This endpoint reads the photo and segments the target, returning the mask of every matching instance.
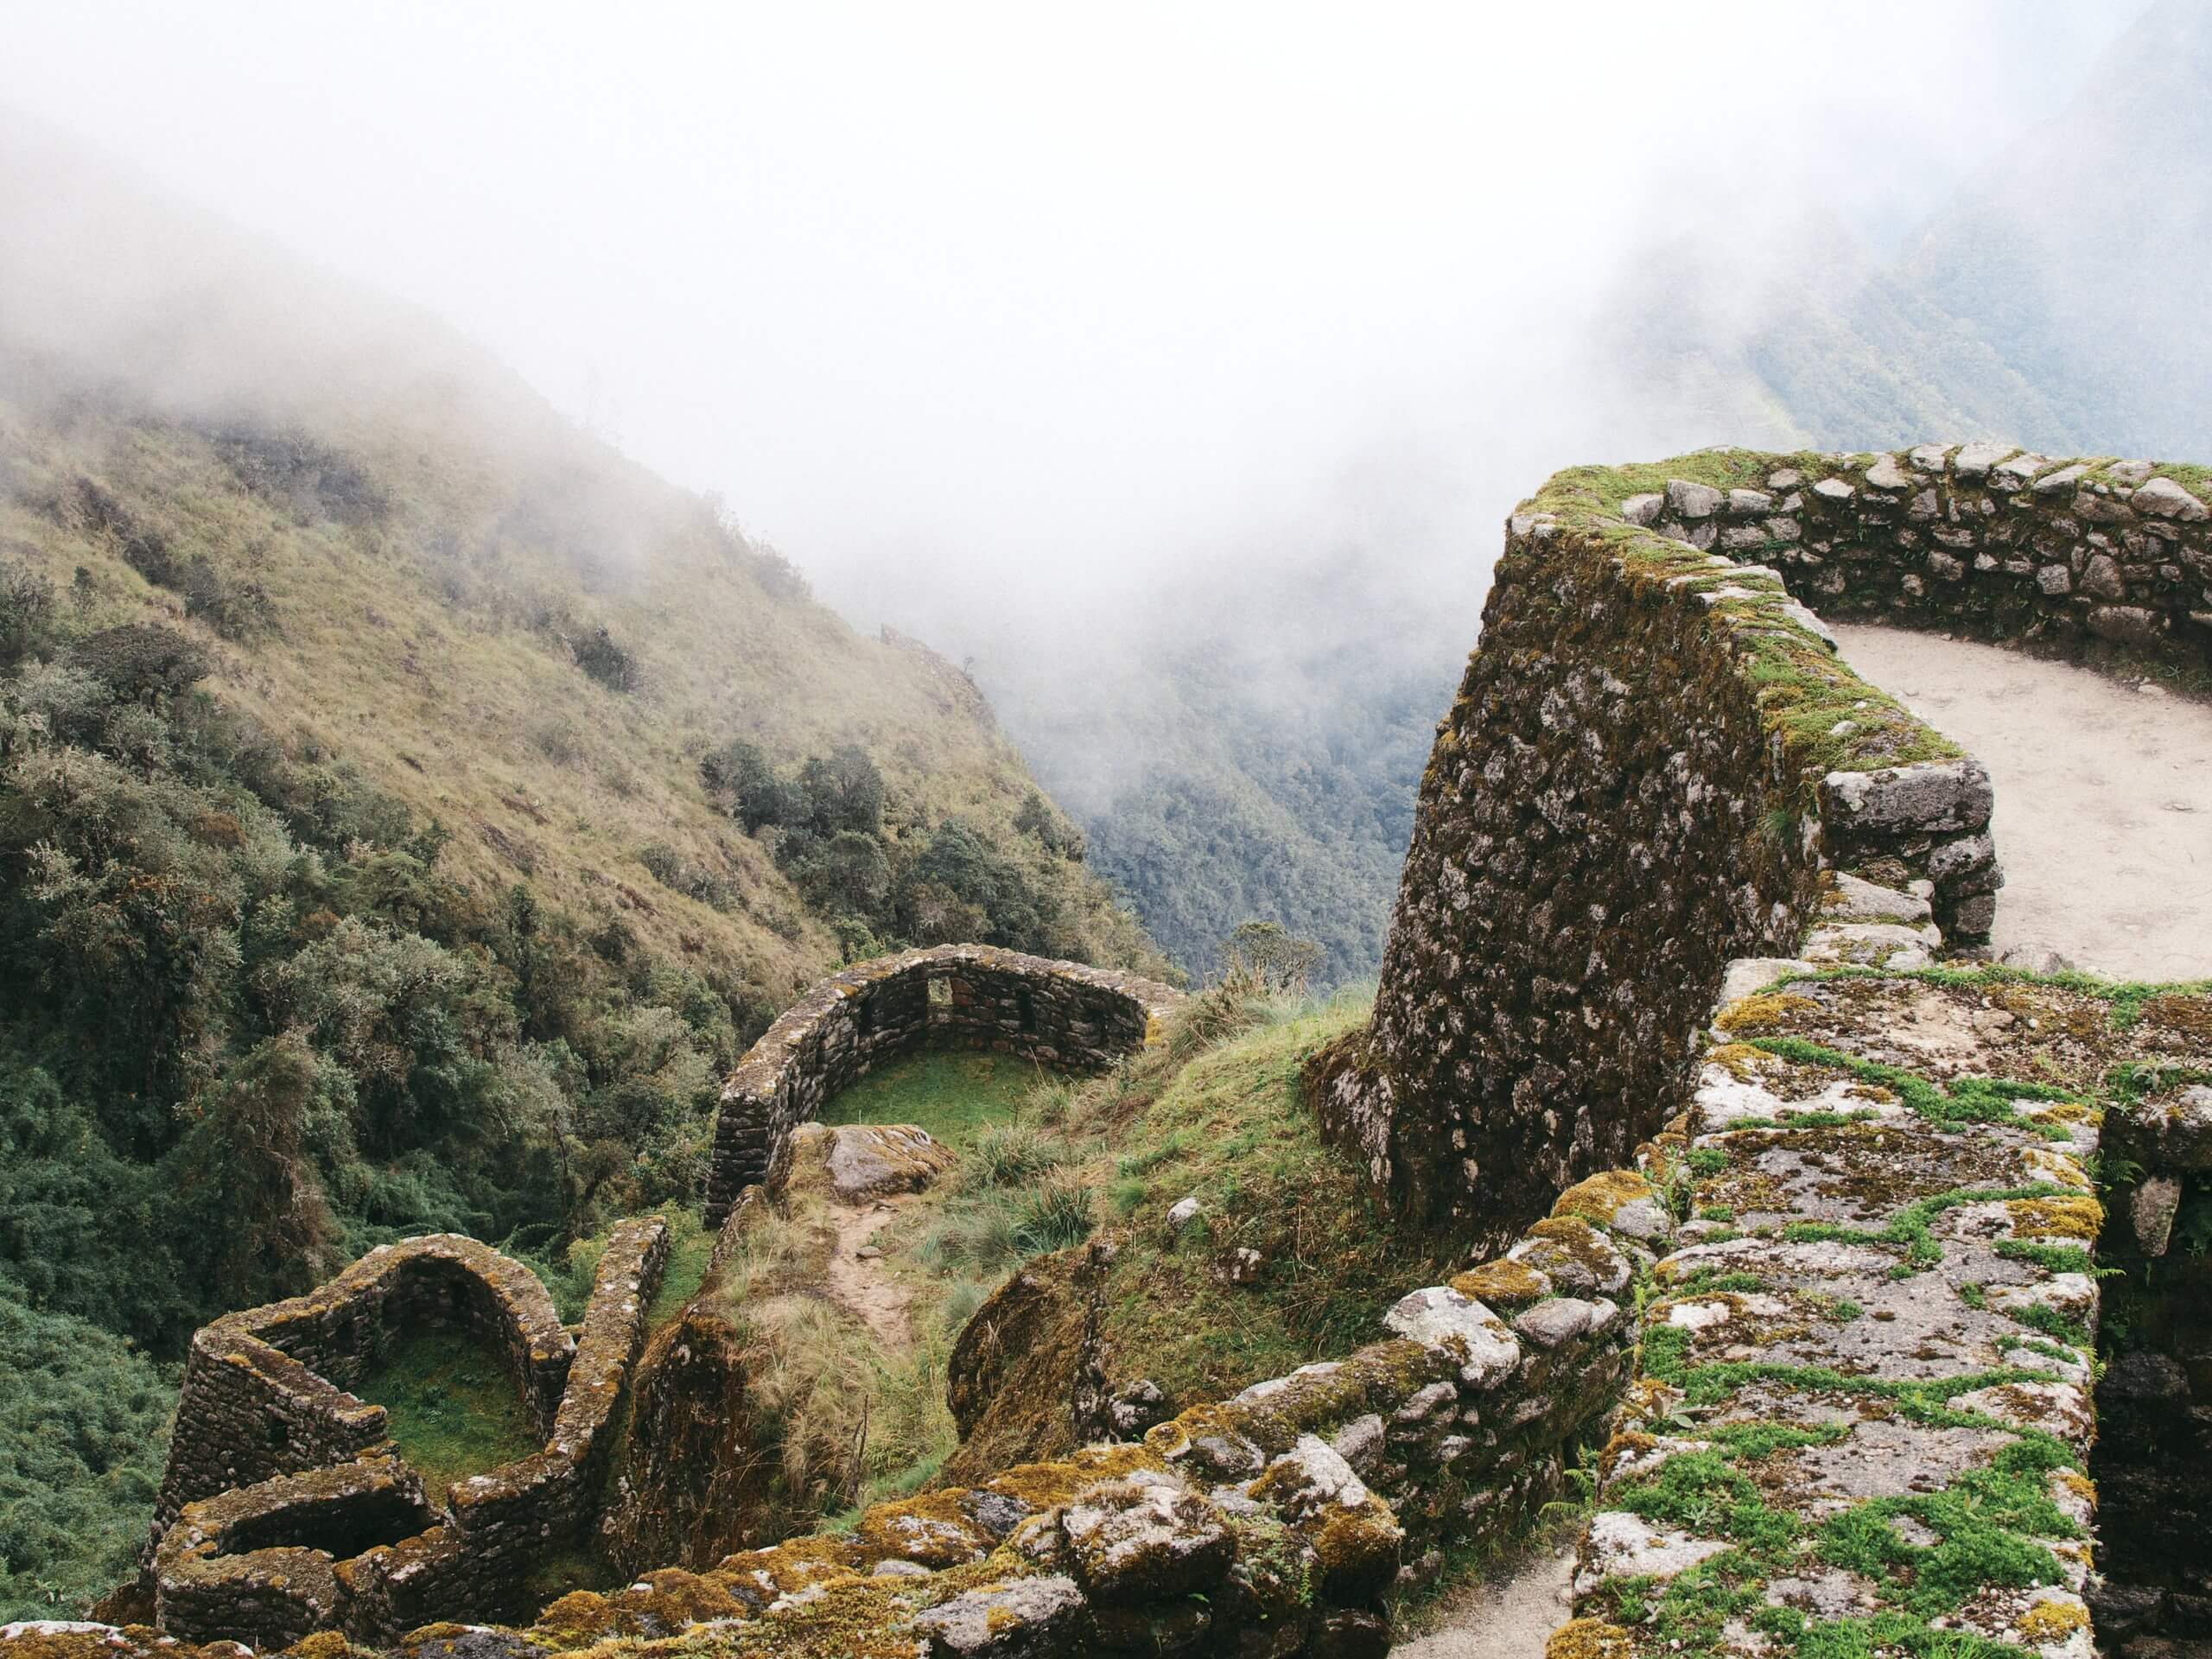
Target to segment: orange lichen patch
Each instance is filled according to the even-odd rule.
[[[955,1490],[926,1493],[914,1498],[874,1505],[863,1514],[854,1532],[858,1544],[872,1554],[909,1560],[933,1568],[950,1567],[978,1559],[988,1553],[991,1541],[969,1520],[958,1505],[962,1492]]]
[[[1624,1430],[1614,1434],[1601,1451],[1599,1461],[1599,1478],[1609,1479],[1620,1462],[1625,1458],[1653,1450],[1660,1444],[1656,1438],[1642,1431]]]
[[[1635,1171],[1614,1170],[1593,1175],[1564,1191],[1552,1206],[1553,1217],[1577,1217],[1605,1226],[1623,1206],[1639,1199],[1658,1196],[1651,1183]]]
[[[1556,1216],[1534,1224],[1528,1230],[1526,1237],[1542,1240],[1562,1250],[1578,1264],[1589,1271],[1602,1283],[1608,1276],[1622,1270],[1622,1256],[1607,1237],[1579,1216]],[[1548,1252],[1538,1252],[1540,1262]]]
[[[2096,1498],[2096,1488],[2092,1481],[2076,1471],[2066,1470],[2056,1474],[2054,1478],[2069,1491],[2085,1501],[2094,1504]]]
[[[1321,1571],[1324,1593],[1332,1600],[1353,1604],[1379,1593],[1396,1578],[1404,1533],[1389,1509],[1371,1496],[1363,1505],[1349,1510],[1332,1504],[1312,1544]]]
[[[1118,1478],[1141,1470],[1161,1470],[1166,1466],[1160,1455],[1146,1444],[1096,1445],[1080,1449],[1064,1460],[1019,1465],[985,1484],[982,1490],[1017,1498],[1038,1510],[1066,1503],[1084,1489],[1098,1482]]]
[[[1548,1639],[1544,1659],[1632,1659],[1636,1649],[1630,1633],[1601,1618],[1578,1618],[1555,1630]]]
[[[1738,1081],[1750,1081],[1756,1074],[1760,1061],[1766,1058],[1763,1051],[1745,1043],[1730,1042],[1717,1046],[1708,1050],[1703,1057],[1707,1064],[1717,1065],[1726,1071]]]
[[[1501,1258],[1457,1275],[1449,1281],[1451,1288],[1469,1298],[1494,1307],[1507,1308],[1526,1306],[1550,1294],[1553,1287],[1548,1277],[1522,1262]]]
[[[1745,997],[1717,1014],[1714,1024],[1722,1031],[1733,1034],[1762,1034],[1775,1032],[1786,1025],[1791,1014],[1802,1011],[1818,1011],[1819,1004],[1808,997],[1787,992],[1769,992]]]
[[[2037,1604],[2021,1618],[2017,1627],[2022,1636],[2037,1645],[2066,1639],[2073,1631],[2088,1627],[2088,1618],[2085,1606],[2075,1601],[2045,1600]]]
[[[2015,1236],[2024,1238],[2065,1238],[2094,1242],[2100,1235],[2105,1217],[2102,1206],[2093,1198],[2083,1196],[2010,1200],[2006,1205]]]

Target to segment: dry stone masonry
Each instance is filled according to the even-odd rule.
[[[982,946],[950,945],[913,950],[854,965],[828,977],[778,1019],[735,1068],[721,1096],[706,1205],[707,1224],[718,1228],[744,1187],[772,1183],[787,1156],[791,1132],[879,1064],[925,1047],[985,1049],[1016,1054],[1061,1070],[1098,1069],[1149,1041],[1183,995],[1169,986],[1139,976]]]
[[[1495,1245],[1578,1175],[1612,1164],[1688,1100],[1700,1023],[1729,958],[1783,952],[1815,912],[1824,874],[1861,876],[1895,893],[1910,913],[1853,916],[1851,888],[1815,958],[1865,964],[1925,961],[1933,924],[1961,947],[1986,939],[1999,883],[1986,771],[1851,671],[1808,607],[2066,651],[2212,666],[2212,531],[2196,469],[2052,460],[1976,443],[1856,457],[1715,451],[1637,469],[1578,468],[1559,474],[1511,519],[1477,649],[1428,763],[1370,1027],[1325,1058],[1311,1079],[1324,1117],[1408,1214]]]
[[[598,1264],[590,1304],[578,1332],[564,1329],[543,1286],[527,1269],[473,1239],[437,1235],[379,1248],[310,1294],[218,1320],[194,1337],[149,1554],[156,1621],[171,1636],[281,1646],[324,1629],[385,1639],[437,1618],[513,1613],[522,1582],[547,1555],[575,1541],[596,1520],[611,1444],[608,1433],[644,1336],[644,1314],[665,1261],[667,1224],[648,1218],[618,1224]],[[346,1392],[410,1333],[427,1326],[463,1330],[501,1354],[545,1445],[533,1454],[430,1495],[387,1436],[385,1412]]]
[[[461,1514],[392,1545],[431,1505],[336,1378],[379,1324],[346,1308],[392,1272],[364,1265],[353,1293],[231,1330],[194,1354],[194,1422],[263,1426],[237,1468],[188,1450],[177,1491],[219,1478],[221,1494],[186,1503],[162,1541],[165,1594],[190,1635],[353,1629],[414,1659],[520,1659],[584,1649],[785,1659],[1086,1659],[1131,1654],[1381,1659],[1391,1643],[1385,1593],[1433,1573],[1447,1545],[1510,1536],[1593,1446],[1596,1499],[1553,1658],[2089,1659],[2094,1621],[2115,1640],[2212,1617],[2212,1584],[2189,1542],[2204,1471],[2157,1466],[2207,1381],[2179,1361],[2096,1372],[2101,1253],[2163,1258],[2212,1168],[2212,985],[2156,988],[2038,976],[1945,956],[1986,934],[1998,885],[1986,773],[1840,662],[1790,583],[1828,605],[2087,651],[2202,655],[2209,618],[2197,474],[1965,448],[1854,458],[1709,453],[1649,468],[1563,473],[1514,519],[1478,651],[1431,760],[1372,1027],[1308,1070],[1330,1126],[1409,1210],[1478,1240],[1478,1266],[1377,1311],[1383,1339],[1120,1440],[864,1511],[850,1529],[563,1598],[524,1630],[428,1624],[435,1599],[391,1594],[398,1553],[467,1529]],[[1174,996],[1164,988],[967,948],[893,958],[832,977],[771,1030],[725,1095],[715,1178],[721,1208],[769,1176],[798,1125],[878,1057],[933,1040],[1002,1046],[1065,1065],[1096,1064],[1143,1039]],[[574,1460],[570,1401],[585,1376],[601,1424],[620,1384],[583,1343],[543,1394],[534,1306],[519,1286],[480,1304]],[[2145,1573],[2100,1576],[2095,1418],[2113,1401],[2123,1527],[2183,1535]],[[54,1624],[6,1633],[27,1659],[189,1659],[150,1630]],[[2109,1230],[2092,1175],[2100,1156],[2118,1219]]]

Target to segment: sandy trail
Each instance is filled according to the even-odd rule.
[[[1569,1618],[1569,1589],[1575,1561],[1575,1535],[1572,1531],[1562,1542],[1501,1565],[1497,1576],[1455,1592],[1446,1606],[1446,1626],[1391,1649],[1392,1659],[1541,1659],[1549,1634]]]
[[[875,1234],[890,1224],[912,1194],[902,1194],[849,1205],[831,1201],[825,1208],[826,1219],[835,1233],[835,1243],[827,1271],[828,1287],[832,1298],[863,1320],[887,1357],[906,1353],[912,1343],[912,1289],[890,1272],[884,1256],[861,1257],[857,1252],[870,1246]]]
[[[2212,976],[2212,706],[1989,645],[1856,624],[1836,626],[1843,656],[1860,672],[1983,760],[1996,784],[1995,844],[2008,881],[1999,896],[1993,946],[1999,953],[2055,951],[2075,967],[2125,979],[2172,980]]]

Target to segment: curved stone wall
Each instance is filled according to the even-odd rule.
[[[321,1629],[382,1639],[436,1618],[509,1614],[532,1567],[595,1522],[612,1446],[608,1433],[644,1336],[643,1317],[666,1257],[667,1224],[652,1217],[617,1224],[600,1260],[585,1319],[574,1335],[563,1326],[544,1287],[524,1268],[472,1238],[441,1234],[378,1248],[308,1295],[226,1317],[194,1334],[149,1557],[156,1621],[173,1636],[281,1646]],[[429,1496],[387,1436],[385,1412],[347,1393],[405,1334],[428,1325],[463,1330],[502,1352],[546,1443],[539,1452]]]
[[[1975,443],[1854,457],[1713,451],[1637,469],[1579,468],[1558,474],[1511,520],[1476,652],[1427,766],[1370,1027],[1322,1059],[1310,1079],[1330,1131],[1362,1157],[1405,1212],[1495,1249],[1568,1181],[1619,1160],[1688,1099],[1700,1022],[1729,959],[1783,952],[1823,903],[1839,907],[1854,930],[1821,947],[1840,961],[1911,961],[1928,947],[1914,931],[1932,920],[1959,946],[1986,939],[1999,886],[1987,772],[1840,660],[1808,601],[1829,610],[2091,654],[2120,652],[2212,668],[2212,531],[2195,469],[2041,457]],[[1910,916],[1857,915],[1838,874],[1866,877],[1929,906]]]
[[[1773,457],[1768,479],[1719,494],[1651,492],[1623,502],[1624,516],[1707,549],[1771,561],[1799,596],[1823,611],[2034,645],[2076,657],[2094,654],[2100,641],[2201,670],[2212,665],[2212,475],[2197,467],[2113,460],[2056,460],[1986,442],[1875,455]]]
[[[717,1228],[744,1187],[769,1182],[781,1167],[792,1129],[816,1116],[823,1103],[888,1058],[924,1048],[990,1048],[1067,1071],[1100,1068],[1152,1039],[1183,994],[1164,984],[1130,975],[982,946],[949,945],[906,952],[850,966],[821,982],[776,1020],[735,1067],[722,1092],[706,1201],[706,1223]]]

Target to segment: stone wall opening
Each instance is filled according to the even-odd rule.
[[[245,1517],[225,1529],[220,1542],[225,1554],[240,1554],[277,1546],[323,1551],[336,1560],[347,1560],[378,1545],[392,1545],[426,1531],[441,1517],[416,1491],[385,1489],[262,1511]]]

